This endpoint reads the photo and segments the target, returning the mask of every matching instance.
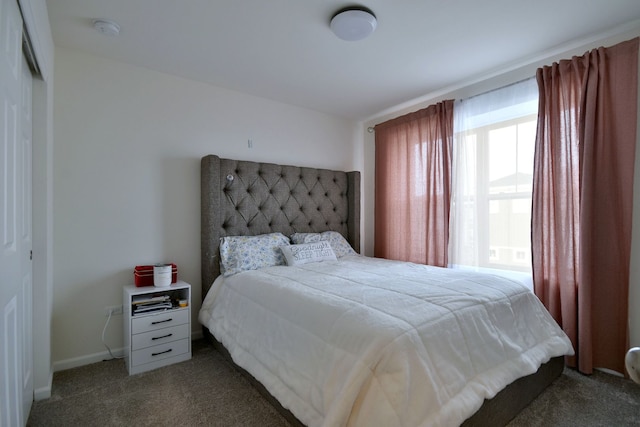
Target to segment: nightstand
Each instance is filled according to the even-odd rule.
[[[138,287],[131,285],[123,287],[124,347],[125,364],[130,376],[135,374],[191,359],[191,285],[183,281],[178,282],[167,287],[156,287],[152,286]]]

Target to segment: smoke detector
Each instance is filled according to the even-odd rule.
[[[112,36],[117,36],[120,31],[120,26],[115,22],[108,20],[104,20],[100,19],[93,21],[93,27],[99,32],[105,35]]]

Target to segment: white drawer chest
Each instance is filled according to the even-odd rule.
[[[167,287],[156,287],[152,286],[138,287],[131,285],[123,287],[124,347],[125,365],[130,375],[136,374],[190,359],[191,355],[191,286],[182,280]],[[142,307],[160,303],[171,307],[166,309],[144,312]]]

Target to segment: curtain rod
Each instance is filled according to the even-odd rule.
[[[487,91],[476,95],[471,96],[467,98],[463,98],[459,100],[460,102],[472,99],[479,96],[483,95],[519,84],[526,81],[533,79],[535,79],[535,74],[534,76],[525,78],[521,80],[493,89]],[[366,129],[368,133],[372,133],[375,132],[375,126],[370,126]]]
[[[525,78],[521,80],[496,88],[471,96],[467,98],[463,98],[459,100],[460,102],[468,100],[484,95],[500,90],[531,80],[536,78],[535,74],[534,76]]]

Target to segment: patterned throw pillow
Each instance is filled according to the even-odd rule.
[[[337,258],[339,258],[348,255],[357,255],[357,252],[352,248],[348,242],[339,232],[333,231],[327,231],[320,233],[295,233],[290,237],[293,244],[312,243],[323,241],[328,241],[330,244]]]
[[[220,263],[221,271],[224,276],[229,276],[245,270],[253,270],[264,267],[280,265],[285,265],[285,259],[280,247],[290,245],[289,239],[281,233],[271,233],[255,236],[228,236],[220,239]]]
[[[286,259],[287,265],[292,266],[315,262],[331,260],[337,260],[336,256],[328,240],[315,243],[296,244],[287,246],[282,246],[281,249]]]

